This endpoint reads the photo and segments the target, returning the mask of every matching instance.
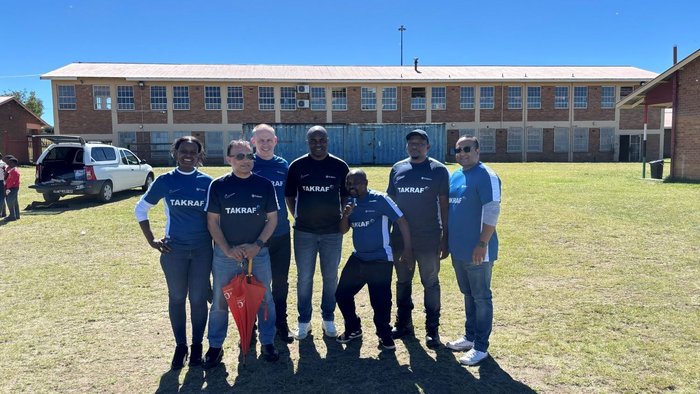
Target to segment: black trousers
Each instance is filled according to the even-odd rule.
[[[385,338],[391,335],[390,317],[392,305],[391,296],[391,287],[393,268],[393,262],[379,260],[371,261],[364,261],[355,256],[351,255],[342,271],[336,291],[336,301],[345,321],[345,331],[349,332],[358,331],[361,327],[360,319],[357,315],[354,297],[367,283],[369,292],[370,302],[374,312],[374,322],[376,329],[376,334],[381,338]]]
[[[275,304],[276,318],[276,326],[280,329],[287,330],[287,301],[289,285],[288,280],[291,255],[290,233],[270,238],[267,243],[270,256],[272,278],[271,287],[272,296]]]
[[[0,217],[2,217],[6,216],[5,199],[5,197],[4,180],[0,180],[0,208]],[[0,169],[1,172],[3,170],[1,169]]]

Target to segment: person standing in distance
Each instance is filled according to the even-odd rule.
[[[177,164],[175,169],[158,177],[135,206],[135,215],[141,229],[149,245],[160,252],[160,263],[167,283],[169,302],[169,316],[176,344],[176,348],[170,367],[175,370],[183,367],[188,354],[186,331],[186,302],[188,295],[190,302],[190,315],[192,327],[192,341],[189,366],[197,366],[202,364],[202,342],[207,320],[208,311],[207,300],[209,295],[212,258],[212,241],[207,226],[206,212],[204,208],[208,188],[213,178],[197,169],[202,165],[204,157],[203,145],[196,137],[184,136],[173,141],[170,151]],[[148,216],[149,212],[162,198],[164,200],[166,221],[164,238],[158,240],[153,234]]]
[[[352,169],[347,176],[346,185],[352,199],[345,207],[340,224],[340,230],[344,235],[352,227],[354,250],[343,269],[336,293],[337,304],[345,319],[345,331],[336,339],[340,343],[346,343],[362,336],[361,322],[356,312],[354,297],[366,283],[368,287],[370,302],[374,312],[374,322],[380,346],[388,350],[395,350],[395,343],[391,336],[391,286],[393,266],[393,258],[389,240],[388,226],[391,221],[400,226],[405,246],[402,255],[399,259],[400,263],[406,264],[413,259],[409,227],[402,213],[393,201],[385,194],[368,189],[368,180],[365,172],[360,169]]]
[[[492,295],[490,287],[493,265],[498,256],[498,238],[496,232],[496,225],[500,212],[501,190],[501,180],[491,168],[479,161],[480,152],[478,140],[474,137],[461,137],[456,144],[456,158],[462,168],[454,171],[450,178],[449,209],[449,248],[460,291],[464,296],[466,319],[464,336],[446,344],[448,348],[458,351],[469,350],[460,360],[461,364],[474,365],[488,357],[489,338],[492,330],[493,314]]]
[[[20,211],[18,199],[18,195],[20,186],[20,174],[17,168],[18,164],[18,160],[12,155],[5,156],[7,163],[7,167],[3,193],[5,194],[8,214],[3,220],[7,222],[20,219]]]
[[[283,158],[275,154],[275,148],[278,141],[274,128],[267,124],[258,124],[253,130],[251,141],[256,151],[253,173],[262,176],[271,181],[274,186],[279,207],[277,215],[277,225],[271,238],[267,242],[270,258],[272,274],[271,288],[276,310],[276,318],[277,336],[287,343],[291,343],[294,339],[289,330],[287,322],[287,299],[289,286],[288,281],[291,253],[290,228],[287,209],[284,196],[284,191],[288,170],[288,162]]]
[[[424,288],[426,344],[430,349],[441,346],[438,331],[441,305],[439,280],[440,260],[448,257],[447,242],[448,227],[447,222],[449,175],[447,168],[440,162],[427,156],[430,148],[428,135],[424,130],[416,129],[406,135],[406,149],[409,157],[394,164],[390,173],[387,193],[397,204],[405,216],[410,228],[414,260],[405,265],[395,260],[395,267],[397,275],[396,292],[397,310],[396,321],[392,333],[394,339],[413,334],[412,311],[414,307],[412,300],[412,281],[417,260],[421,282]],[[392,235],[393,256],[400,256],[404,247],[399,228],[394,225]]]
[[[293,334],[299,340],[306,338],[311,329],[310,323],[312,312],[311,302],[313,289],[313,280],[317,255],[319,256],[323,285],[321,306],[324,334],[330,337],[337,337],[337,331],[334,324],[335,296],[342,245],[342,235],[339,230],[339,225],[345,200],[348,194],[344,184],[349,168],[344,161],[328,153],[328,133],[324,127],[316,125],[310,128],[306,136],[309,149],[309,153],[298,158],[291,163],[285,189],[287,204],[295,219],[294,230],[294,251],[297,267],[298,327]]]
[[[269,180],[252,173],[255,159],[250,142],[242,140],[232,140],[227,149],[227,160],[232,168],[232,172],[214,180],[209,188],[206,208],[208,227],[215,244],[212,266],[213,282],[213,299],[210,311],[208,333],[209,347],[204,360],[204,368],[209,369],[219,364],[223,356],[223,344],[227,335],[228,323],[228,307],[222,291],[223,287],[239,274],[247,272],[248,259],[252,259],[252,275],[267,288],[257,314],[259,329],[259,340],[262,346],[262,355],[266,361],[273,362],[279,360],[279,354],[274,345],[275,327],[275,306],[270,288],[272,274],[268,249],[266,244],[276,228],[278,207],[274,188]]]
[[[0,218],[6,216],[5,193],[4,185],[5,179],[5,175],[7,164],[2,160],[4,156],[0,152],[0,191],[3,193],[0,193]]]

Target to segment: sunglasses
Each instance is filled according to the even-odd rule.
[[[473,147],[471,146],[466,146],[462,148],[455,148],[455,153],[462,153],[460,152],[469,153],[472,149]]]
[[[230,157],[240,161],[241,160],[247,159],[248,160],[254,160],[255,156],[253,153],[238,153],[234,155],[228,155],[228,157]]]

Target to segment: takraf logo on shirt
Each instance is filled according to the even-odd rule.
[[[204,205],[204,201],[180,199],[181,200],[175,199],[170,199],[170,205],[173,206],[194,207],[201,207]]]
[[[302,185],[302,190],[306,192],[328,192],[333,189],[333,185],[325,186],[318,186]]]
[[[373,223],[375,222],[375,219],[371,219],[367,221],[361,221],[353,222],[351,223],[351,227],[356,228],[361,228],[368,227]]]
[[[419,194],[423,193],[429,189],[428,185],[425,187],[397,187],[397,189],[400,193]]]
[[[279,187],[284,186],[284,181],[271,181],[271,183],[272,183],[274,187]]]
[[[450,197],[449,200],[449,204],[460,204],[462,202],[463,198],[464,197]]]
[[[261,195],[253,194],[251,194],[251,198],[263,198]]]
[[[226,213],[229,214],[255,214],[259,208],[260,207],[232,207],[230,208],[225,208]]]

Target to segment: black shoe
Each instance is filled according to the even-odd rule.
[[[359,329],[351,332],[347,331],[346,331],[342,334],[336,338],[336,341],[343,344],[347,343],[357,338],[361,338],[363,334],[361,329]]]
[[[223,356],[224,352],[222,348],[216,348],[210,347],[207,352],[204,359],[203,364],[204,369],[209,369],[214,367],[221,363]]]
[[[387,336],[387,337],[379,339],[379,343],[382,348],[388,350],[395,350],[396,348],[395,343],[391,336]]]
[[[188,357],[188,349],[187,345],[177,345],[171,362],[171,369],[178,370],[183,368]]]
[[[392,340],[393,339],[398,339],[402,337],[410,335],[411,336],[415,335],[414,334],[414,330],[412,325],[398,325],[394,327],[393,326],[391,333]]]
[[[426,342],[426,346],[430,349],[436,349],[442,346],[442,342],[440,341],[440,337],[438,333],[436,332],[428,332],[425,339]]]
[[[281,326],[277,328],[277,336],[284,342],[288,344],[290,344],[294,342],[294,338],[290,333],[288,326],[284,325],[286,326]]]
[[[199,344],[193,344],[191,345],[189,366],[191,367],[203,365],[202,364],[203,360],[202,359],[202,345],[201,343]]]
[[[275,344],[267,344],[262,346],[262,354],[265,360],[269,362],[275,362],[279,360],[279,353],[276,349],[274,345]]]

